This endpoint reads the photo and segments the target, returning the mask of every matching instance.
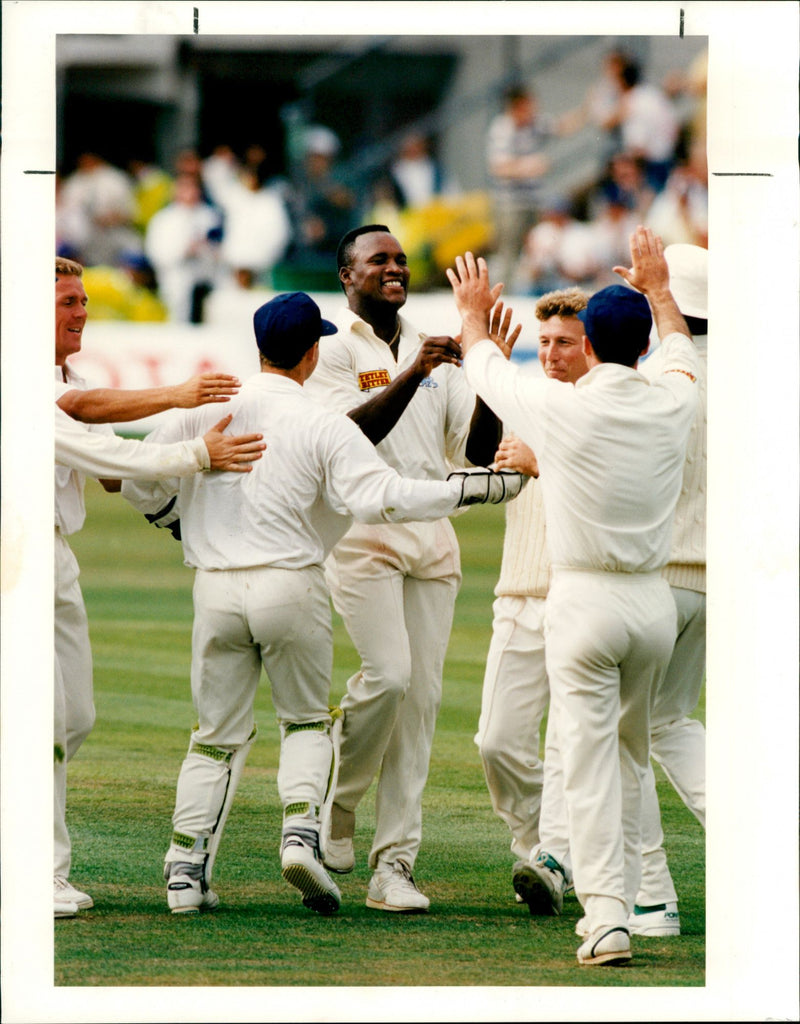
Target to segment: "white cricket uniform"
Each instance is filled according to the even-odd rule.
[[[354,525],[333,551],[325,567],[334,603],[361,658],[361,668],[349,681],[341,705],[345,712],[339,773],[334,810],[350,817],[378,772],[375,834],[369,857],[370,867],[401,860],[413,869],[421,840],[422,800],[441,695],[443,668],[461,576],[459,547],[452,524],[445,518],[435,522],[400,525]],[[376,447],[381,456],[403,476],[441,481],[454,466],[465,466],[465,449],[475,398],[458,366],[441,364],[423,382],[394,427]],[[319,365],[306,387],[329,407],[345,413],[368,401],[414,361],[422,338],[402,315],[397,362],[390,349],[363,320],[346,308],[337,318],[338,333],[321,339]]]
[[[277,787],[284,809],[300,807],[317,823],[331,764],[329,697],[332,662],[332,632],[329,601],[322,565],[331,547],[345,532],[354,516],[375,523],[438,518],[454,511],[461,491],[458,482],[403,479],[384,463],[354,422],[317,404],[299,384],[282,375],[260,372],[246,381],[227,409],[234,415],[229,430],[236,433],[262,432],[268,448],[249,474],[208,473],[191,480],[123,484],[123,495],[145,514],[157,512],[177,492],[185,563],[195,569],[192,665],[192,696],[199,723],[178,781],[173,844],[212,835],[225,797],[226,774],[219,758],[242,747],[254,732],[253,705],[263,663],[283,736]],[[194,436],[212,425],[219,413],[203,407],[170,416],[148,439],[167,442]]]
[[[500,577],[495,588],[492,635],[485,668],[479,724],[476,738],[493,809],[507,824],[512,834],[511,850],[517,858],[527,859],[538,839],[543,782],[543,766],[539,756],[540,726],[549,701],[549,686],[546,673],[543,630],[545,601],[549,580],[549,560],[545,551],[544,514],[540,484],[532,480],[516,500],[508,505]]]
[[[639,887],[641,856],[641,788],[649,757],[649,708],[651,692],[665,672],[676,634],[676,608],[661,572],[669,557],[672,522],[680,489],[687,439],[696,408],[698,360],[692,341],[678,333],[664,339],[664,372],[650,384],[634,369],[610,363],[595,366],[575,384],[525,378],[488,339],[474,346],[463,360],[469,382],[506,425],[536,452],[541,474],[552,575],[545,618],[546,662],[561,751],[575,891],[585,909],[589,932],[603,925],[625,927]]]
[[[87,616],[79,581],[79,566],[66,538],[83,527],[85,519],[84,489],[85,475],[64,465],[56,465],[54,488],[55,519],[54,584],[54,741],[57,753],[54,762],[54,874],[68,877],[71,863],[71,843],[65,820],[67,765],[91,731],[95,720],[93,697],[92,659]],[[60,366],[55,367],[55,401],[69,390],[86,389],[86,381],[65,364],[63,374]],[[79,424],[78,430],[98,434],[110,432],[111,427]],[[66,416],[56,405],[56,417]]]
[[[71,863],[71,843],[65,820],[67,765],[91,731],[94,721],[92,662],[87,616],[79,582],[79,566],[66,538],[82,529],[85,520],[84,487],[86,475],[102,478],[116,478],[138,472],[144,475],[166,472],[181,474],[208,466],[208,453],[202,440],[177,446],[169,452],[151,450],[139,442],[117,437],[110,426],[83,424],[71,418],[55,405],[55,451],[54,644],[54,743],[65,755],[54,760],[54,874],[68,877]],[[56,367],[55,399],[74,389],[86,390],[86,381],[65,366],[66,382],[60,367]]]
[[[651,756],[661,767],[685,804],[705,827],[705,728],[698,719],[690,717],[697,707],[705,677],[706,655],[706,494],[707,470],[707,336],[693,338],[702,365],[698,376],[698,406],[688,443],[682,486],[675,514],[670,562],[664,570],[664,576],[670,583],[678,614],[678,634],[667,672],[656,690],[651,711]],[[654,773],[649,766],[644,787],[642,825],[643,848],[642,879],[636,902],[641,906],[653,906],[677,900],[677,894],[667,866]],[[641,365],[643,375],[652,380],[664,363],[659,349]]]

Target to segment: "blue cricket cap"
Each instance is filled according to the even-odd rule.
[[[629,287],[621,285],[611,285],[595,293],[589,300],[585,309],[576,315],[584,323],[587,335],[599,358],[605,361],[632,363],[628,361],[632,353],[634,362],[636,356],[647,348],[652,325],[652,317],[649,304],[645,296]]]
[[[286,350],[305,352],[322,336],[337,333],[337,327],[331,322],[323,318],[316,302],[304,292],[293,292],[278,295],[258,308],[253,319],[256,342],[261,353],[272,361]]]

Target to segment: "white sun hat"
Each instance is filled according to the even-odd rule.
[[[708,250],[699,246],[683,243],[676,243],[667,246],[664,251],[670,274],[670,289],[681,313],[685,316],[708,319]]]

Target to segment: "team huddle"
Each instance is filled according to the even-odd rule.
[[[705,672],[705,421],[706,249],[669,246],[642,227],[631,237],[631,266],[614,268],[624,282],[587,297],[575,288],[546,295],[538,301],[540,379],[509,358],[519,334],[483,259],[466,252],[447,273],[462,326],[458,338],[425,336],[402,315],[411,276],[403,248],[385,225],[370,224],[347,232],[336,255],[345,304],[335,320],[324,320],[316,303],[302,291],[275,296],[256,310],[252,321],[261,370],[246,380],[212,372],[172,387],[132,391],[89,388],[67,362],[80,348],[87,303],[79,263],[56,259],[55,917],[72,917],[94,902],[69,881],[71,846],[66,824],[67,766],[94,724],[91,650],[76,561],[66,538],[84,525],[83,478],[91,475],[179,539],[194,575],[191,688],[197,723],[180,769],[164,870],[167,905],[174,915],[213,910],[212,871],[250,747],[256,738],[254,704],[263,666],[280,730],[281,874],[313,912],[333,915],[342,903],[335,876],[354,870],[357,807],[377,779],[367,907],[392,913],[425,913],[431,904],[413,877],[422,838],[422,805],[461,570],[452,513],[473,503],[506,503],[506,531],[476,739],[493,808],[511,832],[513,889],[532,914],[560,914],[569,889],[581,903],[579,964],[622,964],[631,960],[631,934],[679,935],[678,898],[666,863],[651,755],[703,825],[705,810],[704,729],[691,715],[698,703]],[[333,660],[332,601],[361,660],[338,707],[329,706]],[[142,442],[117,437],[110,424],[137,419],[179,408]],[[539,729],[547,712],[545,758],[539,759]],[[659,347],[640,367],[655,329]]]

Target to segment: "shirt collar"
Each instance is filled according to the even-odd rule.
[[[576,382],[575,387],[585,387],[602,380],[609,383],[629,379],[638,379],[646,383],[646,378],[635,369],[616,363],[609,362],[597,364]]]
[[[302,391],[303,386],[298,382],[288,377],[278,374],[266,372],[259,372],[249,377],[244,383],[244,386],[261,390],[282,391],[289,393],[293,393],[298,390]]]

